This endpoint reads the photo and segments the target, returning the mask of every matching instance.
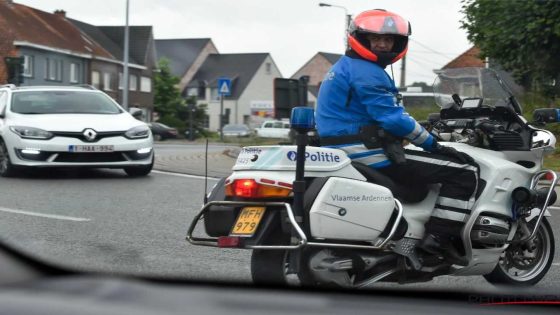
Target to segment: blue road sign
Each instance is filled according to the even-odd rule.
[[[218,80],[218,93],[223,96],[227,96],[231,94],[231,79],[227,77],[220,77]]]

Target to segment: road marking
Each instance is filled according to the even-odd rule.
[[[179,173],[169,172],[164,171],[152,170],[152,173],[155,173],[167,175],[182,177],[198,179],[202,179],[206,178],[204,176],[192,175]],[[207,177],[208,180],[213,180],[217,181],[221,178],[211,177]]]
[[[560,207],[554,206],[550,206],[546,209],[555,210],[560,210]]]
[[[43,217],[52,219],[63,220],[79,222],[83,222],[90,221],[90,219],[84,218],[74,217],[61,215],[47,214],[28,211],[13,209],[6,208],[0,207],[0,211],[12,213],[28,215],[32,216]]]
[[[560,263],[552,263],[553,266],[560,266]]]

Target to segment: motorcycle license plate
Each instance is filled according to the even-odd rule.
[[[230,235],[235,236],[251,237],[255,232],[260,222],[264,215],[266,207],[244,207],[240,213],[231,231]]]

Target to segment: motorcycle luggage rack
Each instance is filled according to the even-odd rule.
[[[193,233],[199,221],[204,218],[204,214],[208,211],[211,206],[261,206],[265,207],[272,206],[280,206],[286,209],[290,223],[295,230],[299,237],[298,243],[291,245],[247,245],[242,248],[251,249],[280,250],[292,250],[301,248],[306,246],[363,249],[375,250],[382,249],[392,239],[403,216],[403,211],[402,204],[396,199],[394,199],[396,207],[398,211],[397,217],[387,237],[381,241],[378,238],[376,241],[377,245],[364,245],[336,243],[309,242],[307,237],[297,222],[292,210],[290,204],[282,202],[252,202],[230,201],[213,201],[206,204],[194,218],[187,232],[186,240],[193,245],[197,245],[214,247],[218,247],[218,238],[214,237],[194,237]]]
[[[554,190],[558,180],[558,177],[554,171],[550,170],[542,170],[534,175],[532,179],[530,189],[534,190],[538,184],[538,182],[544,175],[548,174],[552,174],[552,179],[551,183],[544,205],[540,211],[538,215],[537,221],[530,235],[520,240],[515,240],[509,243],[519,243],[524,242],[533,238],[536,234],[538,230],[543,217],[547,210],[548,206],[553,190]]]

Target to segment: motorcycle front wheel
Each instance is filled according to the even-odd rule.
[[[546,218],[543,219],[534,238],[522,244],[512,245],[504,252],[494,270],[490,273],[484,276],[487,281],[493,284],[516,286],[531,286],[539,282],[547,273],[553,261],[555,248],[554,237],[552,229]],[[534,226],[535,222],[532,221],[529,225],[530,227]]]

